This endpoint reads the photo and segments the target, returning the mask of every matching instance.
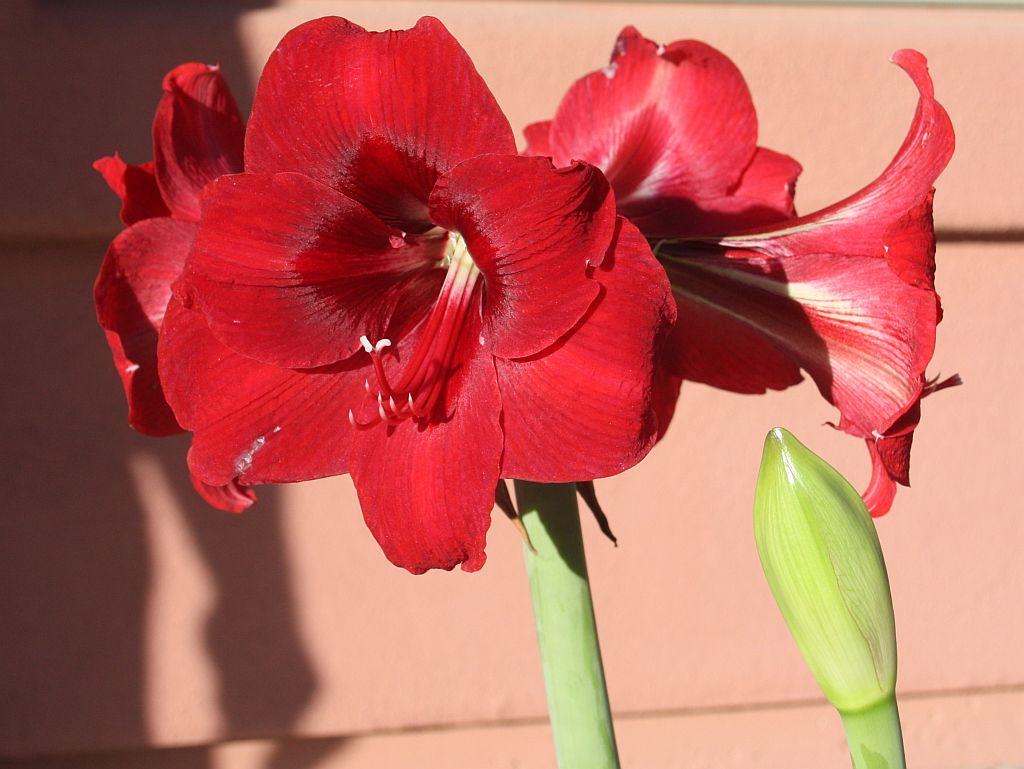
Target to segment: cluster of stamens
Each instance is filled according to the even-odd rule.
[[[377,411],[366,422],[358,420],[353,409],[349,409],[348,418],[354,428],[360,430],[368,429],[382,423],[392,425],[407,419],[424,420],[431,416],[443,391],[445,382],[453,362],[464,322],[470,310],[475,286],[480,273],[470,257],[461,237],[452,234],[445,256],[437,266],[447,268],[447,274],[439,295],[419,335],[419,342],[398,378],[392,381],[385,369],[382,352],[393,345],[391,339],[383,338],[374,343],[365,335],[359,338],[361,345],[370,358],[376,384]],[[375,396],[371,381],[368,377],[364,384],[367,398]]]

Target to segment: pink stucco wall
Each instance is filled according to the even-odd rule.
[[[914,108],[914,90],[887,57],[902,46],[927,53],[938,91],[958,130],[958,149],[936,195],[939,284],[946,311],[932,373],[960,371],[967,385],[928,400],[915,444],[913,486],[878,525],[891,575],[900,641],[900,687],[909,758],[922,769],[1024,764],[1024,510],[1018,488],[1024,409],[1016,393],[1024,371],[1014,339],[1024,323],[1023,176],[1024,11],[685,5],[676,3],[426,2],[138,3],[14,2],[0,6],[0,44],[7,61],[0,76],[0,317],[3,321],[0,427],[5,482],[0,527],[0,760],[13,767],[252,767],[346,769],[399,766],[552,767],[543,691],[517,534],[496,515],[483,572],[412,576],[387,564],[361,521],[350,480],[341,477],[264,492],[259,506],[240,518],[208,510],[191,492],[183,466],[184,441],[143,439],[127,428],[118,384],[92,313],[90,285],[116,221],[116,206],[88,163],[116,148],[136,163],[148,157],[147,133],[163,72],[185,59],[219,61],[244,102],[268,52],[284,32],[304,19],[338,12],[370,28],[405,27],[427,12],[442,19],[464,44],[516,127],[549,116],[570,79],[603,63],[618,30],[629,22],[662,41],[697,36],[725,50],[744,70],[759,110],[762,143],[797,156],[806,166],[797,199],[802,212],[833,201],[873,178],[899,144]],[[760,575],[749,526],[752,486],[764,432],[782,423],[862,485],[868,472],[862,445],[820,425],[835,416],[809,383],[784,393],[746,398],[687,384],[672,430],[641,467],[598,484],[621,544],[617,550],[585,526],[606,664],[625,765],[637,767],[818,767],[847,765],[841,729],[801,664]]]

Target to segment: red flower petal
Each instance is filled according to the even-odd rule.
[[[192,257],[182,283],[182,292],[194,294],[196,305],[202,309],[215,336],[233,350],[266,363],[293,368],[317,367],[345,359],[360,348],[361,334],[376,340],[383,336],[403,286],[414,272],[429,268],[441,258],[444,239],[410,245],[362,205],[300,174],[285,173],[269,176],[246,174],[224,177],[211,185],[204,199],[203,216]]]
[[[687,333],[684,359],[697,365],[684,367],[684,377],[741,392],[759,392],[766,388],[782,388],[799,380],[794,363],[811,374],[823,396],[841,410],[841,428],[863,438],[885,430],[919,397],[923,371],[933,352],[937,313],[934,293],[904,284],[882,259],[845,254],[813,253],[766,259],[758,254],[733,250],[716,259],[688,256],[668,268],[679,299],[680,325],[710,331],[714,324],[713,309],[730,327],[725,332],[737,332],[746,324],[749,332],[702,336]],[[772,346],[783,354],[772,358]],[[710,369],[708,359],[721,369]],[[753,368],[743,370],[749,360]]]
[[[157,436],[182,432],[165,399],[157,371],[157,338],[171,294],[171,283],[178,277],[193,241],[196,225],[163,217],[142,220],[122,232],[110,244],[94,288],[98,322],[104,329],[129,403],[129,423],[139,432]]]
[[[654,258],[644,238],[634,226],[620,218],[620,229],[604,263],[593,271],[593,278],[602,288],[600,299],[570,332],[549,349],[528,359],[495,361],[504,412],[505,451],[502,466],[502,476],[544,482],[587,480],[619,473],[641,461],[658,436],[652,382],[657,354],[669,325],[675,318],[675,309],[665,272]]]
[[[635,221],[648,236],[703,233],[704,202],[728,196],[736,187],[756,152],[757,119],[747,86],[737,68],[722,53],[697,41],[682,41],[660,48],[630,27],[621,33],[608,66],[577,81],[563,98],[550,129],[550,149],[556,165],[564,165],[575,159],[594,163],[604,171],[614,189],[620,213]]]
[[[324,18],[309,22],[288,33],[269,59],[259,84],[246,140],[246,168],[259,173],[298,171],[339,190],[362,203],[390,223],[412,232],[429,229],[426,203],[436,178],[463,160],[486,152],[516,153],[512,129],[464,50],[437,19],[423,18],[411,30],[371,33],[341,18]]]
[[[238,108],[218,67],[197,63],[179,65],[165,76],[163,83],[164,94],[157,108],[153,126],[155,174],[163,198],[176,218],[197,222],[200,213],[199,194],[206,184],[222,175],[242,171],[244,127]]]
[[[909,487],[910,453],[914,432],[921,419],[921,400],[934,392],[963,384],[958,374],[941,381],[933,380],[926,382],[918,399],[885,433],[870,437],[866,441],[872,462],[872,476],[868,488],[861,494],[872,516],[879,517],[888,512],[894,499],[897,483]]]
[[[763,250],[773,255],[815,252],[841,253],[884,258],[907,284],[928,288],[932,287],[934,270],[934,236],[930,216],[932,185],[949,161],[954,149],[953,127],[945,110],[934,98],[934,92],[925,57],[916,51],[900,50],[891,58],[912,77],[920,93],[917,109],[908,133],[896,155],[882,174],[868,186],[837,204],[770,229],[766,228],[721,240],[724,245]]]
[[[432,217],[439,225],[463,234],[471,256],[484,275],[488,289],[481,334],[496,356],[508,358],[528,356],[545,349],[571,329],[595,300],[600,286],[586,276],[588,266],[599,266],[612,240],[616,224],[615,205],[606,181],[596,168],[583,164],[556,170],[548,159],[491,155],[466,161],[438,181],[430,200]]]
[[[247,485],[305,480],[347,472],[352,432],[347,411],[358,404],[364,393],[365,366],[360,368],[348,363],[312,370],[299,371],[266,365],[237,354],[217,341],[198,310],[184,308],[176,298],[170,304],[160,340],[161,377],[169,401],[182,425],[195,433],[188,463],[195,476],[211,486],[224,486],[236,481]]]
[[[739,185],[725,200],[738,202],[732,204],[734,213],[745,209],[753,216],[759,207],[769,210],[771,218],[764,223],[795,217],[794,197],[796,181],[802,171],[802,167],[794,158],[759,146],[750,164],[744,172]],[[759,222],[750,221],[749,226],[756,226]]]
[[[892,59],[909,73],[921,91],[915,119],[896,157],[877,180],[849,198],[822,211],[788,222],[774,231],[761,231],[720,240],[737,265],[754,260],[776,275],[753,279],[750,272],[736,272],[733,278],[775,294],[774,304],[785,298],[798,302],[827,349],[828,359],[820,358],[821,343],[808,349],[806,340],[796,345],[801,328],[787,341],[775,340],[812,374],[824,395],[839,407],[843,417],[841,428],[864,438],[886,431],[921,395],[925,368],[933,352],[939,301],[933,290],[934,236],[931,215],[932,185],[952,155],[954,138],[948,115],[935,99],[923,55],[904,49]],[[767,319],[752,319],[757,326]]]
[[[491,356],[483,353],[477,343],[480,321],[474,313],[464,329],[456,359],[461,365],[447,380],[446,420],[423,426],[409,419],[392,426],[379,425],[357,434],[350,467],[367,525],[391,562],[418,574],[432,568],[451,569],[461,563],[464,571],[476,571],[485,563],[485,539],[493,506],[502,450],[501,405]]]
[[[550,157],[552,154],[550,142],[550,134],[552,121],[543,121],[528,125],[524,128],[523,132],[527,142],[527,146],[523,154],[529,156],[545,156]]]
[[[795,216],[793,200],[796,180],[802,170],[800,164],[788,156],[759,147],[736,188],[718,196],[709,195],[698,200],[662,197],[642,205],[620,206],[620,210],[649,237],[684,237],[713,236],[777,222]]]
[[[194,487],[207,503],[216,508],[227,512],[240,513],[251,507],[253,503],[257,501],[256,495],[250,488],[243,486],[234,480],[223,486],[212,486],[192,475],[191,480]]]
[[[876,442],[873,438],[866,441],[872,464],[872,475],[868,486],[861,495],[866,506],[873,517],[879,517],[890,511],[897,489],[896,482],[889,474],[879,452]],[[912,439],[912,434],[898,440],[909,459],[910,443]]]
[[[103,157],[93,162],[93,168],[101,174],[108,185],[122,201],[120,216],[123,223],[129,225],[146,218],[169,216],[170,212],[163,200],[156,182],[153,162],[148,162],[141,165],[129,165],[115,152],[113,156]]]
[[[664,244],[661,252],[676,291],[687,348],[678,354],[684,376],[742,392],[752,391],[752,385],[773,387],[793,382],[798,364],[812,376],[824,397],[841,410],[840,429],[869,440],[893,436],[893,427],[916,406],[924,387],[924,370],[933,352],[939,303],[933,289],[934,239],[931,217],[932,185],[952,154],[954,136],[947,114],[935,100],[922,55],[902,50],[893,59],[912,76],[921,93],[916,115],[904,144],[883,174],[868,187],[828,209],[785,223],[776,230],[761,230],[720,240],[718,246],[696,243]],[[887,465],[888,476],[898,481],[906,477],[897,467],[897,448],[905,472],[910,440],[878,447],[877,458]],[[687,332],[702,326],[710,333],[715,313],[725,323],[748,331],[727,337]],[[869,495],[882,506],[889,495],[877,466]],[[753,360],[754,373],[742,369]],[[774,346],[788,361],[770,351]]]
[[[751,267],[740,261],[731,262],[717,258],[701,259],[699,252],[668,265],[668,270],[674,284],[679,319],[663,363],[669,371],[690,380],[739,393],[758,394],[771,390],[782,390],[803,380],[799,365],[780,346],[776,336],[803,332],[791,345],[797,349],[821,351],[822,346],[814,331],[807,326],[804,314],[798,305],[785,297],[784,275],[779,275],[781,295],[753,290],[740,271]],[[775,335],[766,323],[764,316],[773,313],[780,315]],[[755,263],[752,275],[760,275]]]

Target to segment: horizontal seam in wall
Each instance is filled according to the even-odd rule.
[[[147,751],[173,751],[215,747],[235,743],[251,742],[356,740],[363,739],[506,728],[510,729],[543,726],[548,722],[547,716],[525,716],[516,718],[471,720],[455,722],[428,723],[397,727],[336,732],[327,734],[255,735],[233,737],[226,740],[168,745],[142,745],[93,751],[73,750],[42,754],[0,756],[0,760],[58,759],[62,757],[115,756]],[[726,716],[786,711],[827,705],[825,698],[804,698],[800,699],[706,706],[614,711],[616,722],[709,716]],[[898,698],[901,703],[971,697],[987,697],[1011,694],[1024,694],[1024,683],[1013,684],[912,691],[901,691]]]

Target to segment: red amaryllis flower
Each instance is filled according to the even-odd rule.
[[[621,213],[631,217],[651,240],[670,276],[680,317],[659,376],[662,424],[668,421],[680,381],[687,379],[742,393],[760,393],[798,383],[806,370],[826,399],[840,410],[839,428],[867,441],[873,465],[872,481],[863,497],[875,516],[889,510],[897,482],[908,485],[909,449],[921,397],[943,385],[926,382],[925,369],[932,356],[940,307],[933,283],[935,242],[931,214],[932,185],[952,155],[954,140],[949,118],[934,96],[924,57],[914,51],[898,51],[892,59],[911,76],[921,95],[909,133],[893,161],[877,180],[849,198],[817,213],[795,219],[791,199],[800,166],[788,157],[756,146],[756,119],[747,89],[735,67],[719,52],[690,40],[659,47],[628,28],[618,40],[609,66],[578,81],[564,98],[553,121],[528,127],[529,151],[553,156],[556,164],[580,157],[604,168],[616,192]]]
[[[154,161],[138,165],[127,165],[118,154],[97,160],[94,166],[122,201],[121,218],[126,227],[109,246],[94,289],[98,320],[103,327],[128,399],[130,424],[145,435],[162,436],[183,432],[164,397],[157,369],[157,339],[171,295],[171,283],[179,277],[198,228],[200,192],[213,178],[242,170],[243,123],[234,99],[217,67],[190,62],[174,69],[163,79],[163,94],[153,122]],[[222,509],[238,512],[249,506],[256,497],[232,481],[212,487],[193,477],[193,485],[210,503]]]
[[[206,189],[196,244],[168,312],[160,340],[160,376],[179,422],[195,434],[188,461],[194,474],[211,485],[294,481],[351,472],[367,523],[390,560],[416,573],[431,568],[479,569],[497,483],[504,476],[544,482],[587,480],[621,471],[643,458],[657,436],[651,382],[658,343],[675,314],[667,280],[638,229],[616,215],[613,194],[599,170],[583,163],[556,170],[548,159],[517,157],[512,129],[463,50],[438,21],[425,17],[412,30],[372,33],[337,17],[307,23],[288,34],[271,56],[258,87],[245,145],[246,173],[222,178]]]

